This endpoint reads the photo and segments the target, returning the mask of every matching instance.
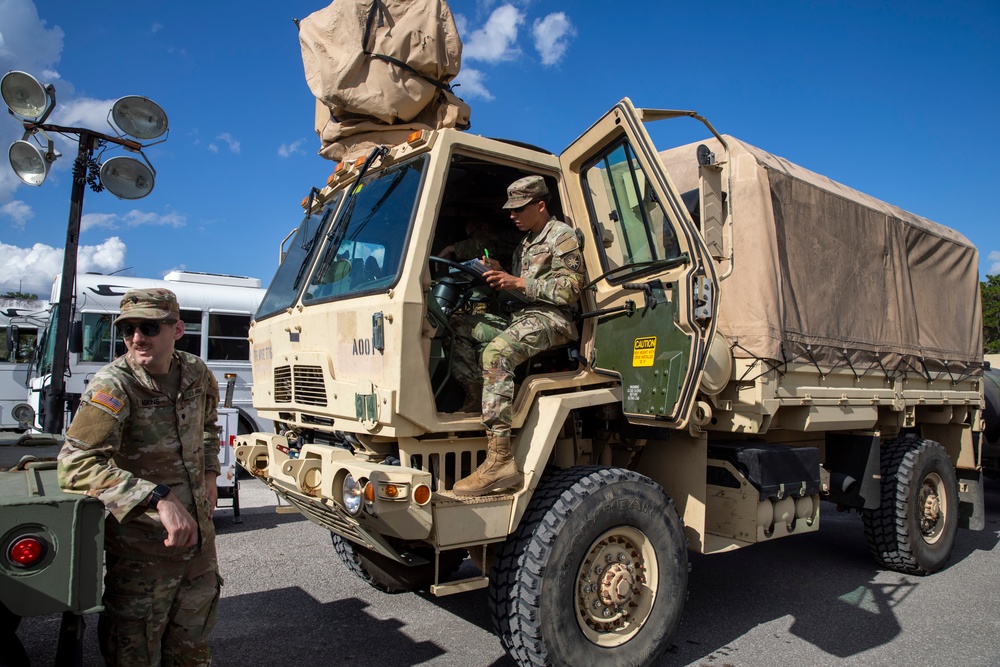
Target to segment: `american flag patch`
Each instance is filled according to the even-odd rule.
[[[108,393],[103,391],[100,391],[92,396],[91,401],[104,406],[116,414],[123,408],[123,401]]]

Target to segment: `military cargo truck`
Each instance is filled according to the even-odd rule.
[[[637,109],[625,98],[558,156],[531,146],[450,129],[414,131],[404,143],[377,147],[364,157],[340,162],[324,188],[314,190],[250,331],[256,410],[280,424],[280,432],[238,436],[236,460],[311,520],[331,531],[334,550],[352,572],[385,592],[426,589],[438,596],[487,587],[494,627],[508,653],[521,665],[649,664],[670,645],[687,594],[688,552],[717,553],[819,530],[821,500],[860,512],[871,554],[884,567],[921,576],[945,566],[960,526],[981,530],[984,521],[977,437],[983,427],[982,349],[976,250],[962,235],[721,134],[695,112]],[[509,183],[530,174],[542,174],[554,196],[549,209],[576,229],[582,243],[587,283],[578,313],[580,342],[534,357],[517,371],[513,449],[525,482],[510,493],[460,499],[451,488],[485,459],[486,442],[479,415],[460,411],[465,398],[454,378],[452,315],[458,311],[509,310],[512,295],[489,291],[472,265],[437,253],[464,236],[471,220],[491,227],[491,258],[514,227],[501,209]],[[644,123],[685,116],[705,123],[708,140],[657,152]],[[451,576],[467,554],[482,574],[456,580]]]

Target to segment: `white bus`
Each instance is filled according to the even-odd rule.
[[[261,420],[252,406],[252,381],[248,336],[249,325],[265,292],[259,279],[245,277],[182,271],[173,271],[160,280],[79,273],[76,280],[69,340],[70,351],[65,380],[66,413],[62,422],[68,426],[89,381],[100,368],[125,352],[124,340],[111,322],[118,316],[121,297],[129,290],[162,287],[176,292],[186,331],[175,347],[202,357],[217,378],[223,403],[227,403],[227,388],[232,392],[228,403],[238,411],[238,432],[242,434],[274,428],[270,420]],[[50,315],[42,336],[38,358],[34,366],[30,389],[30,402],[34,412],[34,428],[41,430],[44,423],[45,398],[51,381],[60,281],[57,276],[51,297]]]
[[[26,430],[31,424],[31,410],[27,403],[30,367],[30,363],[37,347],[38,338],[48,316],[48,302],[43,300],[0,298],[0,429]]]

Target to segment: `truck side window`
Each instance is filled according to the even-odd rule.
[[[592,218],[604,242],[601,246],[604,271],[628,265],[673,258],[680,254],[677,238],[669,218],[628,143],[619,143],[588,165],[582,175]]]

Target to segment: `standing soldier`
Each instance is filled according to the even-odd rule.
[[[217,411],[219,392],[217,381],[200,358],[173,348],[185,331],[175,293],[165,289],[130,290],[121,301],[119,317],[113,322],[123,334],[127,353],[100,370],[90,382],[59,454],[59,482],[62,489],[99,498],[108,510],[105,541],[106,559],[104,606],[98,629],[102,652],[108,665],[208,666],[212,661],[207,639],[214,625],[221,583],[217,563],[212,515],[217,499],[216,477],[219,473]]]
[[[459,325],[456,339],[457,375],[471,395],[482,395],[482,414],[488,437],[487,458],[472,474],[456,483],[452,489],[458,496],[480,496],[520,485],[523,478],[512,455],[510,443],[515,367],[537,353],[578,339],[579,335],[573,317],[573,309],[579,299],[584,279],[582,258],[578,239],[573,229],[549,213],[550,194],[542,176],[529,176],[513,182],[507,189],[508,199],[503,208],[509,210],[511,219],[519,230],[527,233],[515,250],[511,273],[504,272],[496,260],[484,256],[481,260],[491,268],[482,275],[494,290],[513,290],[524,294],[528,303],[514,313],[507,327],[495,326],[482,319],[469,326]],[[469,371],[474,354],[470,339],[488,343],[482,352],[481,386],[471,383],[481,379]]]

